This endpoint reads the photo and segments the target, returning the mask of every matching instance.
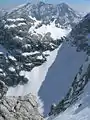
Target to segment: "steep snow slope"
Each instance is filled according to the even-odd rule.
[[[67,115],[70,109],[72,112],[71,106],[74,106],[75,103],[79,103],[77,101],[81,102],[80,103],[77,107],[81,109],[77,109],[73,112],[75,112],[76,116],[71,113],[70,114],[72,115],[68,116],[68,119],[71,120],[76,120],[76,118],[79,118],[81,120],[86,119],[84,120],[88,120],[90,116],[89,117],[89,113],[90,113],[88,109],[90,105],[89,99],[90,97],[89,86],[90,88],[90,36],[89,38],[90,30],[90,13],[88,14],[87,14],[81,22],[73,28],[71,32],[67,38],[67,39],[69,42],[73,47],[76,47],[76,51],[79,52],[84,52],[86,55],[85,61],[81,66],[79,69],[79,70],[75,76],[71,85],[69,89],[69,90],[65,96],[55,107],[51,108],[51,112],[48,114],[53,115],[51,114],[56,115],[61,114],[60,118],[64,119],[65,117],[65,113]],[[86,116],[85,117],[87,118],[82,118],[84,117],[83,113],[84,115],[84,110],[88,112]],[[64,116],[61,115],[63,115],[64,113]],[[83,117],[80,116],[82,115]]]
[[[76,51],[76,47],[69,46],[71,45],[67,43],[63,43],[63,44],[59,51],[56,59],[54,63],[50,68],[48,72],[44,82],[41,87],[39,91],[39,96],[41,96],[42,101],[43,99],[45,111],[45,115],[48,114],[50,109],[51,103],[56,103],[65,96],[71,85],[71,83],[72,83],[75,76],[78,71],[78,70],[81,66],[85,60],[86,56],[87,55],[83,52],[78,52]]]
[[[78,101],[75,103],[65,111],[61,113],[56,117],[52,115],[49,119],[48,117],[47,120],[78,120],[76,119],[83,120],[88,120],[90,119],[90,79],[89,75],[86,80],[85,78],[85,75],[89,74],[90,76],[90,66],[89,68],[90,62],[90,56],[87,61],[82,65],[82,70],[80,74],[80,70],[77,76],[76,81],[82,85],[78,86],[80,85],[77,85],[77,90],[79,90],[81,86],[83,86],[87,80],[88,81],[89,81],[88,83],[83,90],[83,94],[80,95]],[[81,80],[81,79],[83,79],[83,84]]]

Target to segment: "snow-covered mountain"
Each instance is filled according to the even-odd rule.
[[[75,38],[77,35],[78,28],[80,24],[77,26],[75,26],[81,19],[83,17],[71,8],[66,4],[62,3],[58,5],[48,4],[41,2],[37,3],[39,4],[33,4],[29,3],[19,7],[11,12],[5,14],[0,20],[0,80],[4,82],[8,87],[7,96],[21,96],[26,95],[30,93],[37,96],[37,100],[41,103],[40,99],[39,98],[38,93],[42,85],[43,84],[50,67],[51,67],[56,60],[57,55],[59,55],[64,59],[67,53],[67,58],[70,54],[72,59],[72,57],[74,57],[74,52],[77,57],[79,58],[76,60],[80,60],[80,64],[75,67],[75,71],[73,71],[72,79],[81,65],[85,59],[85,53],[81,51],[81,52],[78,52],[79,48],[81,50],[81,48],[79,44],[77,45],[74,41],[73,33],[75,32],[76,33]],[[66,37],[71,30],[73,30],[72,31],[68,37]],[[72,82],[71,79],[68,82],[70,86],[71,81]],[[72,63],[74,65],[75,61],[74,58]],[[64,55],[64,57],[61,56],[60,54]],[[82,61],[81,59],[81,55],[83,59]],[[71,54],[71,50],[72,52],[72,56]],[[65,81],[66,79],[62,80]],[[38,109],[41,110],[41,108]],[[59,51],[60,55],[58,52]],[[50,106],[51,102],[49,105]],[[56,110],[55,111],[57,114]]]
[[[48,119],[53,120],[51,119],[56,120],[62,119],[65,120],[74,120],[78,119],[83,120],[89,120],[90,118],[90,100],[89,102],[90,96],[90,81],[89,83],[90,77],[90,43],[89,45],[90,37],[90,14],[87,14],[80,23],[75,26],[75,28],[73,28],[71,32],[66,39],[67,39],[70,47],[70,45],[76,48],[77,52],[81,52],[81,51],[85,53],[86,55],[86,59],[84,63],[81,66],[75,77],[69,90],[65,97],[55,106],[52,106],[50,114],[51,116],[51,117],[46,119],[50,120]],[[56,115],[57,117],[53,116]]]
[[[16,18],[16,17],[19,18],[21,16],[30,16],[34,17],[38,20],[41,20],[43,23],[48,24],[50,24],[48,23],[55,20],[55,25],[58,27],[62,26],[62,27],[66,28],[64,27],[70,26],[74,26],[78,21],[79,20],[82,18],[82,15],[75,11],[67,5],[68,4],[63,3],[56,5],[51,4],[47,4],[43,2],[39,2],[36,4],[26,3],[28,4],[21,6],[23,7],[20,7],[14,11],[12,11],[9,15],[9,17]]]
[[[30,80],[30,76],[24,74],[28,73],[27,74],[35,67],[39,66],[43,63],[48,60],[47,56],[49,56],[50,52],[59,47],[62,41],[63,41],[63,37],[61,40],[60,38],[67,35],[70,31],[71,29],[71,25],[70,23],[67,28],[63,28],[62,26],[67,26],[63,24],[67,23],[65,22],[59,23],[59,26],[56,26],[56,24],[57,16],[61,18],[63,17],[64,21],[66,21],[66,18],[70,19],[69,22],[71,23],[71,17],[67,18],[72,14],[73,20],[72,18],[73,23],[76,19],[76,17],[78,22],[80,20],[80,16],[73,10],[67,5],[63,3],[59,5],[55,6],[50,4],[46,4],[41,2],[40,3],[33,5],[29,3],[25,5],[20,7],[17,9],[5,15],[0,21],[0,48],[1,52],[0,55],[1,60],[0,60],[2,65],[1,66],[1,80],[5,82],[7,86],[16,86],[19,84],[24,84],[28,82],[28,77]],[[43,6],[43,10],[47,8],[48,6],[47,12],[48,14],[45,13],[46,9],[43,13],[44,14],[38,21],[36,13],[30,9],[34,7],[35,5],[35,11],[37,11],[37,7],[39,12],[38,14],[41,14],[41,11],[39,11],[40,6],[42,8]],[[45,15],[50,16],[50,13],[51,9],[53,14],[49,19],[49,21],[45,19],[46,17]],[[57,14],[53,12],[57,9],[57,6],[59,6],[58,11],[55,11],[60,14],[56,16],[55,17],[54,14]],[[63,15],[61,14],[60,10],[63,11]],[[68,10],[67,17],[66,16],[67,8]],[[47,23],[43,21],[48,21],[49,23],[45,24]],[[51,18],[53,18],[53,15],[54,17],[53,21]],[[54,61],[53,59],[53,61],[52,64]]]

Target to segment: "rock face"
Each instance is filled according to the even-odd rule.
[[[6,93],[8,89],[4,82],[0,81],[0,99],[2,99]]]
[[[0,105],[0,120],[43,120],[43,117],[39,114],[38,109],[38,105],[36,101],[35,102],[35,97],[33,95],[29,94],[29,95],[22,97],[16,97],[18,98],[14,97],[5,97],[1,100]]]
[[[8,89],[7,88],[5,84],[1,81],[0,82],[0,120],[43,120],[43,117],[39,114],[38,109],[38,105],[36,101],[34,100],[36,100],[35,96],[34,96],[30,94],[27,95],[22,97],[18,96],[20,97],[6,97],[5,95]]]

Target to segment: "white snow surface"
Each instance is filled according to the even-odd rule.
[[[18,18],[14,19],[7,19],[7,21],[13,22],[20,21],[24,21],[26,19],[22,18]]]
[[[23,40],[23,38],[18,36],[15,36],[15,39]]]
[[[44,24],[40,27],[36,29],[35,27],[37,27],[37,25],[38,25],[42,22],[40,21],[36,21],[34,25],[35,26],[33,26],[29,29],[29,33],[37,34],[41,34],[43,37],[46,33],[50,33],[52,38],[55,39],[53,40],[59,39],[63,36],[65,36],[72,30],[70,28],[66,29],[59,28],[55,26],[55,21],[51,22],[49,26],[49,24],[47,25]]]
[[[10,25],[8,25],[6,23],[5,28],[9,28],[7,29],[18,27],[14,24]]]
[[[1,70],[0,68],[0,72],[3,72],[2,68]]]
[[[22,53],[22,55],[26,57],[26,56],[35,55],[41,52],[36,51],[34,52],[29,52],[31,53],[27,52]]]
[[[23,22],[24,23],[19,23],[18,26],[22,26],[27,24]]]
[[[43,56],[41,55],[36,57],[38,58],[36,59],[42,60],[43,58]]]
[[[35,21],[37,21],[35,17],[29,16],[29,18]]]
[[[15,72],[15,69],[13,67],[9,67],[9,71],[14,72]]]

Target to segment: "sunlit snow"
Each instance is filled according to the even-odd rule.
[[[50,32],[51,36],[54,40],[59,39],[63,36],[65,36],[72,30],[70,28],[66,29],[59,28],[55,26],[55,21],[51,22],[49,26],[49,24],[47,25],[44,24],[40,27],[36,29],[35,27],[37,27],[37,25],[38,25],[42,22],[40,21],[36,21],[34,26],[33,26],[29,29],[29,33],[40,34],[43,36],[47,33]]]
[[[7,29],[18,27],[14,24],[10,25],[8,25],[6,23],[5,28],[9,28]]]
[[[17,18],[15,19],[7,19],[7,21],[13,22],[20,21],[24,21],[24,18]]]

